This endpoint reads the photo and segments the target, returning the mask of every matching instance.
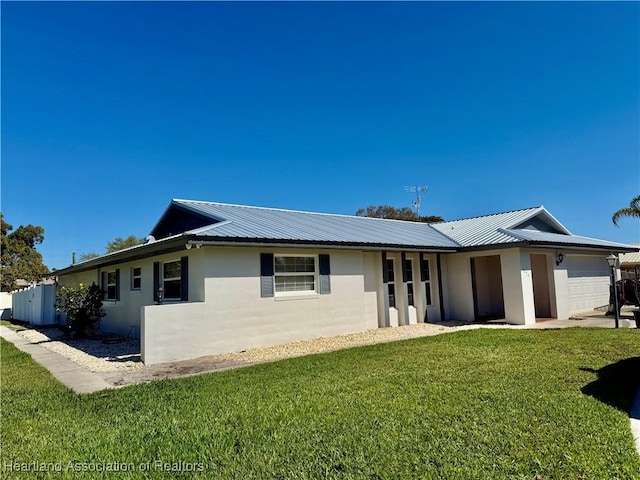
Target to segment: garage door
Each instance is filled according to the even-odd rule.
[[[570,309],[572,314],[579,312],[591,311],[598,307],[608,306],[609,300],[609,291],[610,279],[609,274],[610,270],[604,256],[591,256],[569,255],[565,261],[567,262],[569,294]]]

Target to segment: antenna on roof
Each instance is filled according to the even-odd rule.
[[[424,185],[425,186],[405,186],[404,189],[407,192],[416,194],[416,198],[412,203],[416,209],[416,213],[419,217],[420,213],[421,197],[421,193],[428,191],[428,186]]]

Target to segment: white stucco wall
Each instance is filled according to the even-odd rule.
[[[569,295],[568,274],[566,267],[561,266],[556,266],[553,270],[554,292],[556,308],[555,314],[558,319],[568,319],[571,315],[570,302]]]
[[[450,254],[446,255],[446,274],[447,320],[473,321],[475,317],[473,298],[473,288],[471,268],[471,258],[478,258],[482,264],[482,257],[499,255],[502,281],[505,321],[514,324],[535,324],[535,315],[533,299],[533,287],[528,253],[518,248],[502,249]],[[490,285],[479,285],[480,289],[479,294],[490,295]],[[483,298],[480,303],[492,301]],[[488,277],[483,280],[490,283],[491,279]]]
[[[447,300],[446,320],[473,321],[474,317],[473,294],[470,261],[471,255],[467,253],[451,254],[446,255],[446,264],[443,263],[443,268],[446,268],[446,279],[445,288]]]
[[[533,289],[533,281],[532,277],[529,252],[518,248],[500,250],[503,280],[505,311],[505,318],[507,322],[515,324],[532,325],[536,322]]]
[[[127,262],[112,266],[60,277],[60,285],[66,285],[82,283],[88,284],[95,283],[100,285],[102,272],[114,271],[117,267],[120,271],[120,300],[104,300],[103,305],[106,315],[100,322],[100,330],[105,332],[131,336],[139,339],[141,322],[141,307],[155,304],[153,297],[153,262],[160,262],[178,260],[183,256],[188,256],[189,297],[190,301],[204,301],[203,258],[205,254],[205,249],[191,249],[141,260]],[[131,271],[132,267],[141,267],[141,289],[133,291],[131,283]]]
[[[375,256],[364,255],[358,251],[296,249],[236,248],[205,247],[206,255],[200,258],[202,271],[205,278],[205,301],[170,305],[143,306],[141,332],[143,362],[151,364],[276,345],[299,340],[353,333],[377,327],[377,296],[371,291],[372,283],[365,280],[364,271],[372,272],[376,267]],[[289,297],[280,296],[260,298],[260,252],[279,254],[308,254],[329,253],[331,266],[331,293],[322,295],[315,293]]]

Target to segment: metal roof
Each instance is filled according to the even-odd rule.
[[[522,240],[502,230],[519,225],[536,216],[540,215],[558,230],[569,232],[541,206],[531,208],[470,218],[433,224],[434,228],[455,241],[460,245],[466,247],[512,243]]]
[[[573,235],[543,207],[537,207],[435,224],[431,224],[353,216],[318,213],[197,201],[174,199],[169,206],[154,229],[162,222],[167,222],[173,227],[179,227],[179,219],[190,211],[200,215],[199,220],[211,219],[211,224],[185,231],[180,231],[164,238],[99,257],[56,271],[56,275],[77,272],[184,249],[186,243],[211,242],[223,244],[244,242],[248,244],[277,243],[316,245],[333,245],[345,247],[401,248],[456,252],[461,250],[515,244],[523,244],[547,246],[560,245],[588,248],[609,249],[614,252],[634,252],[634,246]],[[167,219],[167,212],[174,212],[178,217]]]
[[[352,245],[370,245],[405,246],[429,248],[457,249],[459,245],[454,241],[442,235],[429,224],[385,219],[297,211],[186,200],[174,200],[173,203],[211,217],[217,223],[185,232],[187,234],[202,238],[249,239],[256,240],[347,244]]]
[[[636,251],[638,252],[627,253],[620,255],[620,265],[640,265],[640,251]],[[640,250],[640,244],[631,244],[639,250]]]
[[[559,234],[523,229],[503,229],[506,234],[512,235],[520,240],[524,240],[541,244],[565,245],[568,246],[593,247],[604,248],[609,247],[615,250],[622,249],[624,250],[629,249],[630,245],[603,240],[580,236]]]

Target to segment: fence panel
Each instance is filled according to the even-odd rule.
[[[55,307],[55,285],[36,285],[20,290],[12,292],[12,314],[14,319],[29,322],[35,325],[48,325],[57,323]]]

